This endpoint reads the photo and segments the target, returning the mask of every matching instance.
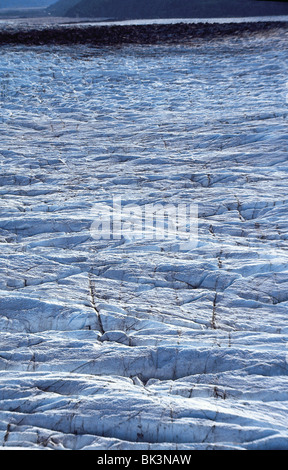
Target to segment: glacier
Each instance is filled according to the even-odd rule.
[[[1,109],[0,178],[1,209],[0,220],[0,449],[91,450],[288,450],[288,325],[287,118],[288,112],[287,29],[280,30],[171,44],[107,46],[64,45],[42,46],[5,45],[0,48]],[[111,203],[113,197],[121,197],[124,204],[191,203],[198,205],[198,244],[193,249],[181,251],[172,240],[95,239],[91,231],[93,205]]]

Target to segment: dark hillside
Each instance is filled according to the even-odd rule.
[[[77,16],[82,17],[106,17],[118,19],[136,19],[167,18],[191,18],[196,17],[200,18],[217,17],[229,17],[283,15],[288,14],[288,3],[284,1],[240,0],[131,0],[60,0],[49,9],[54,14],[59,14],[73,17]]]

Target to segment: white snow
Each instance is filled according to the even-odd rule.
[[[196,41],[177,45],[105,47],[67,46],[39,47],[5,46],[0,49],[1,110],[0,175],[0,443],[1,449],[98,449],[128,450],[288,449],[288,352],[287,147],[287,32]],[[199,236],[197,248],[181,252],[170,240],[97,240],[91,235],[92,209],[97,203],[111,204],[113,196],[121,197],[124,204],[187,203],[199,205]]]
[[[281,21],[286,22],[288,19],[288,15],[275,15],[271,16],[256,16],[236,17],[214,18],[180,18],[146,19],[114,21],[96,21],[100,25],[116,25],[114,24],[123,25],[136,25],[159,24],[175,24],[179,23],[190,24],[206,23],[211,24],[215,23],[220,24],[234,23],[253,22],[262,22]],[[93,24],[88,20],[83,22],[83,24]],[[67,24],[67,19],[61,20]]]

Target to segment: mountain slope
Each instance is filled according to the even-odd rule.
[[[75,17],[76,16],[89,17],[111,17],[118,19],[152,18],[193,17],[214,17],[274,15],[288,14],[288,2],[249,0],[205,0],[201,2],[197,0],[124,0],[120,1],[112,0],[60,0],[49,10],[54,14],[58,14]]]
[[[52,4],[48,9],[48,10],[51,15],[60,16],[66,16],[68,10],[72,8],[78,3],[79,3],[79,0],[58,0],[57,2]]]

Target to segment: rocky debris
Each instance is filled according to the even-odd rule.
[[[186,42],[198,38],[212,39],[218,37],[245,35],[253,33],[267,34],[282,29],[287,30],[288,23],[280,21],[275,21],[271,22],[263,21],[263,22],[212,24],[208,23],[192,24],[187,23],[167,24],[123,25],[103,25],[99,26],[95,25],[90,26],[72,25],[63,26],[55,25],[32,26],[8,28],[4,28],[0,29],[0,44],[24,44],[31,45],[54,44],[83,44],[106,45],[129,44],[154,44],[161,43]]]

